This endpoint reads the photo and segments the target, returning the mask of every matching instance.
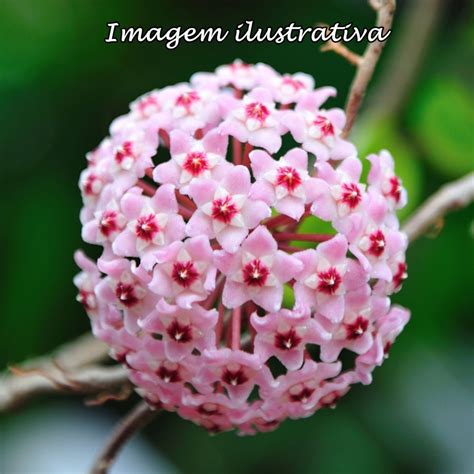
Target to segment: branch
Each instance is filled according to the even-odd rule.
[[[23,370],[16,368],[12,368],[13,375],[5,375],[0,380],[0,412],[12,409],[20,405],[26,401],[37,396],[50,393],[65,392],[81,394],[97,394],[100,401],[104,401],[110,398],[125,398],[124,386],[128,384],[128,380],[126,370],[120,366],[103,367],[99,366],[91,366],[67,372],[58,366],[52,368],[32,369]]]
[[[385,43],[385,41],[376,41],[369,44],[364,53],[358,65],[356,74],[352,82],[346,105],[346,124],[342,133],[342,137],[347,137],[353,126],[368,85],[373,75],[377,63]],[[370,5],[377,13],[377,18],[376,25],[383,28],[386,33],[391,27],[396,4],[396,0],[369,0]]]
[[[120,451],[125,444],[133,435],[139,431],[155,417],[160,412],[151,410],[145,401],[138,404],[115,428],[112,435],[96,460],[91,470],[91,474],[106,474]]]
[[[442,220],[445,214],[450,210],[467,206],[474,201],[474,173],[471,173],[456,181],[446,184],[430,197],[420,207],[407,221],[402,229],[408,236],[409,241],[412,242],[423,234],[434,224],[438,221]]]
[[[93,365],[106,358],[108,350],[105,344],[95,339],[91,334],[87,334],[74,341],[62,346],[51,355],[29,360],[20,366],[11,368],[12,374],[6,374],[0,375],[0,412],[14,408],[33,397],[43,394],[58,392],[70,392],[84,394],[98,393],[102,400],[108,397],[98,392],[119,391],[128,383],[125,369],[116,366],[108,367]]]

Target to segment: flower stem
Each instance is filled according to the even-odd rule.
[[[278,232],[273,234],[275,240],[287,242],[288,241],[294,241],[315,242],[323,242],[330,239],[334,236],[330,234],[303,234],[287,232]]]
[[[237,165],[241,164],[241,154],[242,150],[241,143],[235,138],[233,138],[232,141],[233,161],[235,165]]]
[[[154,196],[155,193],[157,188],[156,189],[153,185],[149,184],[142,180],[138,180],[137,183],[138,186],[143,190],[145,194],[151,197]]]
[[[233,309],[232,316],[232,331],[231,346],[232,350],[239,350],[240,348],[241,325],[241,307]]]
[[[252,150],[253,150],[253,146],[248,143],[246,143],[244,147],[243,158],[242,164],[247,167],[250,168],[250,162],[249,155]]]

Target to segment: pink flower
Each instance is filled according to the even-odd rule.
[[[195,73],[189,82],[154,90],[131,103],[129,112],[111,122],[108,136],[87,156],[87,168],[80,175],[79,185],[84,205],[80,213],[83,240],[103,248],[97,263],[78,251],[74,257],[81,271],[74,279],[80,302],[89,316],[93,335],[108,345],[110,356],[125,367],[136,392],[153,408],[174,412],[213,433],[236,429],[239,435],[275,430],[284,419],[306,417],[325,407],[333,408],[355,383],[370,384],[374,368],[382,364],[393,342],[409,319],[408,311],[391,306],[390,295],[400,289],[406,277],[406,237],[401,231],[396,212],[407,200],[388,151],[369,156],[371,167],[367,182],[362,179],[362,165],[354,145],[341,137],[346,118],[340,109],[323,109],[323,103],[336,92],[331,86],[314,90],[314,79],[302,73],[282,75],[265,64],[250,65],[238,60],[211,73]],[[351,365],[343,355],[347,350],[355,354]],[[293,140],[299,145],[276,155]],[[329,229],[323,233],[312,233],[315,228]]]
[[[226,86],[231,85],[240,90],[249,90],[257,85],[257,69],[252,65],[245,63],[237,58],[234,62],[228,65],[221,66],[216,69],[216,76],[221,86]]]
[[[267,386],[273,384],[273,378],[269,369],[265,366],[257,355],[247,353],[243,351],[225,348],[213,351],[205,351],[203,355],[204,356],[203,367],[195,382],[195,386],[203,393],[208,392],[210,388],[215,382],[219,382],[225,389],[229,395],[230,399],[238,403],[243,403],[248,397],[256,384],[262,386]]]
[[[266,310],[271,312],[280,310],[283,294],[283,284],[292,279],[301,268],[300,262],[295,258],[277,249],[277,243],[265,227],[261,226],[252,232],[242,244],[240,249],[234,254],[221,251],[215,253],[215,259],[218,269],[227,277],[222,296],[224,305],[230,308],[238,307],[247,301],[252,301]]]
[[[345,124],[345,117],[344,112],[340,109],[333,108],[328,110],[319,109],[323,102],[329,97],[335,95],[334,89],[330,88],[320,88],[303,96],[299,101],[294,111],[286,112],[281,119],[283,124],[288,128],[296,141],[302,144],[303,149],[314,154],[318,161],[326,161],[329,159],[338,160],[356,155],[356,149],[351,143],[341,138],[341,132]]]
[[[119,205],[116,200],[111,199],[103,209],[99,209],[94,212],[93,218],[84,225],[82,231],[82,236],[83,240],[89,243],[101,244],[107,242],[113,242],[116,237],[120,234],[127,224],[127,220],[121,210]]]
[[[343,218],[348,215],[362,209],[365,193],[365,185],[360,183],[359,181],[362,170],[362,163],[356,158],[350,157],[343,160],[336,170],[328,162],[316,163],[317,177],[313,182],[315,189],[315,198],[311,210],[314,215],[324,220],[333,221]]]
[[[210,239],[215,238],[224,249],[229,252],[235,252],[248,233],[249,229],[256,227],[261,220],[270,216],[270,209],[263,201],[252,199],[249,195],[251,186],[249,170],[242,166],[236,166],[219,182],[203,179],[194,181],[189,188],[189,194],[197,204],[198,208],[188,222],[186,231],[189,236],[205,235]]]
[[[376,330],[374,340],[372,345],[366,353],[357,357],[356,362],[356,370],[362,383],[366,384],[370,384],[372,380],[372,372],[375,367],[381,365],[384,359],[388,358],[390,350],[395,340],[401,332],[409,320],[411,314],[406,309],[395,306],[386,314],[378,319],[376,326]]]
[[[217,311],[213,310],[205,310],[199,305],[192,306],[188,309],[181,308],[177,306],[168,304],[163,298],[158,303],[155,310],[150,313],[140,324],[141,328],[153,334],[157,334],[161,336],[164,342],[164,347],[165,353],[168,359],[178,362],[188,355],[195,349],[201,351],[215,347],[215,334],[212,330],[217,322]]]
[[[348,248],[347,240],[341,234],[329,240],[320,244],[316,250],[307,250],[296,254],[302,265],[302,270],[296,277],[296,282],[294,287],[296,300],[300,304],[315,308],[317,312],[332,322],[339,322],[343,319],[346,292],[366,284],[368,277],[359,264],[346,256]]]
[[[321,323],[326,330],[332,334],[331,340],[326,343],[321,345],[321,359],[325,362],[333,362],[337,360],[342,349],[347,349],[358,354],[362,354],[370,348],[373,342],[373,324],[377,319],[385,314],[388,308],[389,301],[385,298],[370,297],[370,291],[366,286],[360,289],[352,292],[347,296],[343,321],[336,324],[329,323],[325,318],[321,318]]]
[[[256,332],[256,336],[254,341],[255,351],[259,354],[263,361],[266,361],[273,356],[277,357],[288,370],[298,370],[303,364],[305,347],[307,343],[320,344],[326,342],[331,338],[331,334],[324,329],[316,320],[310,317],[310,311],[304,308],[301,308],[294,311],[283,309],[274,314],[269,314],[264,317],[260,317],[254,312],[251,317],[251,323]]]
[[[312,91],[314,87],[314,81],[312,77],[303,73],[297,73],[292,75],[287,74],[273,78],[269,85],[273,91],[275,101],[284,104],[288,104],[297,102],[300,99],[307,93]]]
[[[155,305],[157,298],[147,290],[147,285],[150,281],[150,277],[142,267],[136,267],[135,263],[125,259],[106,260],[102,258],[98,260],[98,268],[108,276],[99,282],[95,289],[96,296],[101,301],[115,306],[124,312],[124,323],[126,328],[131,331],[138,330],[138,321],[143,315],[148,313]]]
[[[182,216],[178,215],[178,205],[176,201],[174,187],[170,185],[164,185],[158,189],[152,198],[147,197],[142,195],[137,188],[133,188],[125,194],[121,200],[121,209],[128,222],[127,227],[116,238],[113,243],[112,248],[116,255],[141,258],[142,265],[148,270],[152,268],[155,262],[154,252],[166,245],[183,238],[185,226]]]
[[[274,417],[279,413],[283,413],[291,418],[299,418],[309,416],[316,408],[321,395],[319,388],[322,381],[328,378],[332,378],[339,374],[342,365],[339,362],[330,364],[322,363],[317,363],[311,360],[306,361],[301,369],[278,377],[277,380],[278,385],[276,389],[272,389],[272,393],[264,403],[262,407],[262,411]]]
[[[222,178],[225,172],[229,170],[230,164],[225,161],[228,140],[225,136],[218,134],[216,130],[211,131],[201,140],[196,140],[190,135],[185,133],[180,130],[173,130],[170,135],[170,144],[171,160],[161,164],[156,167],[153,174],[154,180],[160,183],[170,183],[176,186],[182,193],[187,194],[189,183],[196,178]]]
[[[191,308],[192,303],[204,300],[215,287],[216,269],[213,263],[213,255],[212,250],[207,239],[203,237],[194,237],[183,242],[179,241],[174,242],[163,249],[156,252],[155,257],[157,263],[153,271],[153,278],[149,285],[150,290],[161,296],[175,299],[177,304],[185,308]]]
[[[306,204],[311,201],[314,194],[314,180],[309,177],[308,170],[308,160],[307,153],[300,149],[294,148],[287,153],[277,162],[264,151],[258,150],[252,151],[249,156],[253,173],[256,180],[252,188],[251,195],[256,199],[260,199],[270,206],[274,206],[277,211],[294,219],[298,220],[304,212]]]
[[[219,127],[220,132],[234,137],[241,142],[265,148],[270,153],[275,153],[280,149],[282,141],[281,138],[280,127],[278,112],[275,107],[270,91],[264,88],[256,88],[239,101],[233,101],[232,110],[229,117]]]
[[[392,209],[399,209],[405,206],[407,201],[407,197],[406,190],[403,188],[401,180],[394,174],[394,161],[391,155],[388,151],[384,150],[378,155],[370,155],[366,158],[371,162],[371,169],[368,178],[368,182],[371,188],[376,189],[385,196],[389,206]]]

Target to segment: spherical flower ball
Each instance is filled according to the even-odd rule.
[[[173,411],[214,433],[234,429],[243,434],[274,430],[284,419],[308,417],[321,408],[333,407],[354,383],[370,384],[374,368],[381,365],[394,341],[410,317],[407,310],[390,304],[390,295],[399,290],[407,275],[405,262],[406,236],[400,231],[396,211],[406,204],[406,193],[394,170],[394,161],[387,150],[368,157],[367,182],[361,180],[363,164],[354,145],[343,137],[344,111],[324,105],[336,93],[332,87],[314,88],[314,80],[304,73],[281,75],[265,64],[249,65],[238,60],[211,73],[196,73],[190,81],[147,93],[132,103],[129,112],[112,122],[109,135],[87,157],[87,167],[79,177],[84,206],[80,214],[83,241],[103,247],[101,256],[96,262],[77,251],[75,259],[82,271],[75,279],[79,299],[88,313],[94,335],[109,345],[111,356],[126,367],[131,381],[150,407]],[[310,228],[331,229],[325,233],[311,233]]]

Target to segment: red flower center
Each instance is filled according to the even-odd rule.
[[[346,338],[350,340],[354,340],[359,338],[366,332],[369,323],[367,319],[359,315],[354,322],[350,324],[345,324],[346,334]]]
[[[297,402],[306,403],[315,391],[315,389],[313,388],[304,387],[300,392],[296,393],[291,393],[289,394],[289,398],[291,402]]]
[[[344,183],[341,185],[342,191],[342,199],[341,197],[342,202],[348,205],[350,209],[354,209],[361,202],[362,196],[359,188],[357,184],[353,183]]]
[[[200,98],[199,94],[195,91],[190,91],[185,93],[178,96],[175,102],[175,105],[183,107],[189,112],[192,105],[196,102],[200,100]]]
[[[158,101],[157,101],[156,97],[150,95],[139,100],[137,104],[137,108],[141,115],[146,118],[150,116],[154,112],[160,110],[160,106]]]
[[[166,331],[169,337],[175,341],[179,343],[189,343],[192,339],[192,331],[190,325],[185,325],[180,323],[175,319],[168,327]]]
[[[331,295],[335,293],[339,287],[342,281],[341,276],[335,267],[331,267],[325,271],[318,272],[319,284],[318,282],[317,290],[323,293]]]
[[[235,370],[231,370],[227,368],[223,371],[222,377],[222,381],[227,384],[230,385],[235,386],[243,384],[248,381],[248,377],[247,377],[242,369]]]
[[[174,263],[173,268],[172,275],[172,279],[181,286],[185,288],[189,287],[196,281],[199,276],[199,274],[192,262],[188,261],[189,262],[178,262]]]
[[[389,352],[392,346],[392,342],[388,341],[387,341],[383,348],[384,354],[384,358],[388,358],[389,354]]]
[[[94,293],[89,291],[84,290],[80,290],[77,299],[83,306],[86,311],[88,311],[95,308],[96,306],[96,302]]]
[[[164,382],[169,383],[173,383],[180,382],[181,378],[177,369],[169,369],[162,365],[159,368],[156,372],[156,373]]]
[[[397,203],[400,201],[401,195],[401,183],[399,179],[395,176],[394,176],[389,179],[390,188],[388,195],[391,196]]]
[[[225,196],[227,197],[215,199],[212,204],[212,218],[222,222],[226,224],[230,223],[232,219],[238,212],[237,207],[233,201],[231,196]]]
[[[260,287],[264,286],[267,279],[270,273],[269,269],[258,259],[254,259],[243,267],[243,277],[244,283],[248,286],[256,287]]]
[[[250,69],[250,65],[246,63],[242,62],[239,62],[235,63],[229,64],[230,69],[234,71],[235,72],[242,71],[246,71]]]
[[[295,168],[288,166],[284,166],[279,168],[276,180],[276,185],[280,185],[285,187],[288,191],[292,191],[302,183],[302,180],[298,172]]]
[[[209,169],[209,165],[206,156],[205,152],[191,152],[187,154],[187,155],[185,160],[183,164],[183,169],[190,173],[194,177],[198,176],[203,172]]]
[[[278,349],[285,350],[290,350],[296,347],[301,343],[302,339],[300,336],[298,336],[294,328],[291,328],[290,330],[284,333],[279,332],[275,334],[274,344]]]
[[[158,225],[156,222],[154,213],[148,215],[142,216],[137,219],[137,223],[135,229],[137,237],[148,242],[150,242],[156,234],[160,230]]]
[[[105,237],[109,237],[112,233],[119,230],[117,219],[118,214],[116,211],[108,210],[103,213],[101,218],[99,222],[99,230]]]
[[[331,121],[326,117],[322,115],[319,115],[314,119],[313,124],[319,128],[323,136],[323,137],[332,136],[335,134],[335,130],[333,125]]]
[[[403,262],[402,262],[398,264],[397,272],[396,273],[393,277],[393,281],[395,289],[399,288],[404,280],[407,278],[407,265]]]
[[[284,76],[282,80],[282,85],[292,87],[295,91],[299,91],[300,89],[304,89],[304,83],[301,81],[293,78],[289,76]]]
[[[124,159],[127,158],[134,157],[133,152],[133,146],[132,142],[128,141],[126,141],[119,147],[117,149],[115,153],[115,161],[119,164],[121,164]]]
[[[83,191],[85,195],[95,195],[99,194],[99,193],[102,188],[102,183],[101,179],[96,176],[96,175],[92,173],[86,179],[83,185]]]
[[[246,105],[245,108],[245,112],[247,117],[257,120],[262,123],[266,120],[270,113],[268,109],[264,104],[257,102],[253,102]]]
[[[127,284],[120,282],[116,285],[115,293],[121,304],[127,307],[132,307],[137,304],[139,300],[136,295],[134,286],[130,284]]]
[[[385,247],[385,242],[386,244],[384,233],[380,230],[378,230],[370,234],[369,238],[370,242],[370,246],[368,252],[373,255],[377,257],[381,256],[383,254]]]

